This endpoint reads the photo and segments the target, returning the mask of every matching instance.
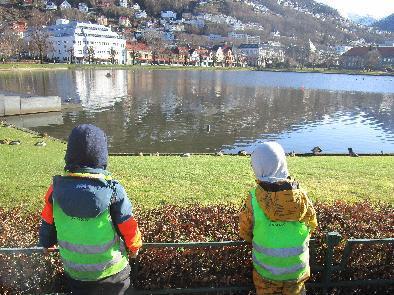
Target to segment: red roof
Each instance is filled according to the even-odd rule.
[[[25,32],[27,28],[27,22],[23,21],[18,21],[13,23],[13,29],[17,32]]]
[[[128,42],[130,41],[126,42],[126,49],[132,51],[130,50],[141,51],[148,51],[152,50],[150,48],[147,44],[139,42]]]

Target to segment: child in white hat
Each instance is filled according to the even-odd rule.
[[[305,191],[301,190],[298,183],[289,177],[285,153],[281,145],[275,142],[267,142],[259,145],[251,155],[251,163],[256,178],[257,186],[250,191],[247,199],[240,213],[240,236],[247,241],[252,243],[253,276],[257,294],[305,294],[305,281],[310,277],[309,258],[309,240],[311,234],[317,226],[316,214],[312,204]]]

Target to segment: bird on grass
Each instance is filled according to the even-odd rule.
[[[243,150],[240,150],[238,153],[239,156],[247,156],[247,152]]]
[[[12,140],[14,141],[10,141],[9,144],[10,145],[20,145],[21,143],[21,141],[19,140]]]
[[[349,156],[354,157],[359,157],[359,155],[358,154],[354,152],[352,148],[348,148],[348,152]]]
[[[322,149],[318,146],[315,147],[311,150],[314,155],[320,154],[322,151]]]

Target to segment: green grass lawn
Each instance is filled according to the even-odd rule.
[[[249,157],[227,156],[218,157],[212,156],[192,156],[188,158],[173,156],[146,157],[132,156],[111,156],[108,169],[125,187],[130,197],[139,208],[146,209],[165,204],[187,205],[192,204],[199,204],[203,205],[225,203],[240,205],[247,192],[254,184],[254,180]],[[343,157],[322,157],[294,157],[288,159],[291,175],[297,179],[308,192],[312,199],[327,202],[338,199],[354,202],[360,200],[381,201],[394,204],[394,156],[361,157],[357,158]],[[44,147],[38,147],[33,144],[41,139],[34,135],[2,126],[0,130],[0,139],[21,140],[22,145],[0,145],[0,207],[12,207],[22,205],[27,212],[40,210],[43,203],[43,196],[50,183],[52,175],[61,174],[64,164],[63,160],[66,145],[58,140],[44,139],[48,144]]]

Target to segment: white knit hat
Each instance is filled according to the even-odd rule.
[[[284,150],[280,144],[276,142],[266,142],[257,146],[251,156],[251,163],[257,180],[274,183],[275,182],[286,180],[289,174],[288,172],[287,165],[286,156]]]

